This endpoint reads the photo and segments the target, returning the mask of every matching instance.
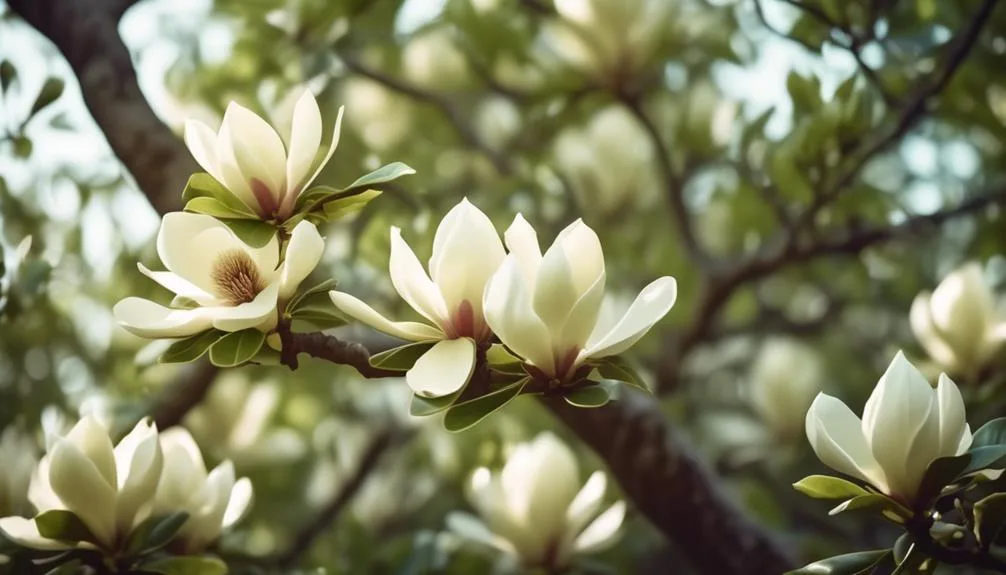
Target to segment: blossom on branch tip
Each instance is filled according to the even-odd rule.
[[[285,139],[265,120],[247,108],[231,101],[227,108],[217,133],[198,120],[188,120],[185,125],[185,142],[196,161],[211,175],[250,209],[264,219],[276,219],[282,221],[292,215],[297,197],[316,178],[333,154],[338,144],[343,110],[340,106],[329,148],[319,164],[316,160],[322,137],[322,118],[317,102],[310,91],[305,90],[294,107],[290,132]]]
[[[183,308],[164,306],[139,297],[129,297],[117,303],[112,310],[121,327],[136,335],[148,338],[182,338],[213,328],[228,332],[252,328],[267,331],[276,325],[278,304],[292,296],[299,285],[316,267],[324,250],[324,241],[313,224],[302,220],[292,231],[282,262],[279,241],[275,236],[261,248],[246,245],[228,226],[209,216],[175,211],[164,216],[157,240],[157,252],[167,271],[154,272],[139,264],[140,271],[175,294],[177,299],[191,305]]]
[[[958,388],[950,378],[942,373],[935,390],[899,350],[865,404],[862,421],[839,399],[822,393],[817,396],[806,415],[806,431],[810,444],[822,462],[836,470],[868,483],[880,491],[909,505],[913,504],[923,477],[930,464],[937,458],[959,455],[971,446],[972,435],[965,417],[964,401]]]
[[[425,322],[391,321],[354,296],[338,291],[330,292],[333,303],[344,313],[382,332],[413,342],[436,342],[406,374],[406,382],[416,394],[426,397],[439,397],[452,394],[465,386],[474,369],[477,344],[489,342],[491,332],[483,313],[483,293],[486,283],[504,259],[505,251],[495,228],[487,216],[464,198],[444,216],[435,233],[428,274],[413,251],[403,239],[399,228],[391,227],[390,277],[396,291],[413,309],[425,318]]]
[[[616,355],[625,351],[645,335],[653,325],[667,314],[676,300],[677,289],[675,279],[665,275],[644,287],[623,315],[607,318],[601,316],[600,312],[605,293],[605,265],[601,246],[596,233],[579,219],[563,229],[546,253],[541,254],[535,230],[519,214],[504,235],[509,253],[489,282],[485,292],[483,305],[487,322],[499,339],[518,356],[550,378],[564,383],[588,360]]]
[[[606,486],[606,475],[601,471],[594,472],[582,487],[575,455],[553,434],[546,432],[538,435],[533,441],[516,446],[500,473],[493,473],[487,468],[480,468],[472,475],[467,496],[482,520],[464,512],[454,512],[447,516],[447,526],[462,537],[493,547],[518,558],[525,566],[561,569],[568,567],[573,556],[602,550],[615,542],[625,515],[625,503],[620,500],[601,512]]]

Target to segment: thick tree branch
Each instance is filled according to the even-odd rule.
[[[178,138],[159,120],[147,104],[140,90],[129,52],[119,36],[117,29],[119,18],[136,0],[7,0],[11,9],[55,44],[68,61],[80,83],[85,103],[115,153],[130,172],[155,209],[160,213],[178,209],[181,201],[180,195],[188,176],[198,168]]]
[[[306,353],[313,357],[326,360],[332,363],[353,366],[364,378],[402,377],[402,372],[383,369],[374,367],[369,363],[370,353],[366,347],[359,343],[344,341],[334,336],[319,332],[305,333],[294,333],[285,328],[279,330],[283,344],[282,363],[293,369],[297,369],[298,365],[297,356],[301,353]]]
[[[181,423],[187,413],[203,400],[220,370],[204,359],[198,363],[186,367],[175,382],[164,390],[155,401],[149,413],[159,429],[163,430]]]
[[[638,511],[663,532],[700,573],[723,575],[778,575],[795,567],[794,558],[750,520],[719,486],[720,481],[674,432],[656,403],[630,391],[617,401],[597,409],[583,409],[570,406],[560,399],[544,400],[549,409],[598,453],[605,461],[627,496],[633,501]]]

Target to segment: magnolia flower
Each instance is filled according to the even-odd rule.
[[[157,240],[157,252],[168,271],[154,272],[139,264],[140,271],[184,300],[194,303],[195,307],[182,309],[167,307],[139,297],[129,297],[115,304],[113,312],[120,325],[135,335],[148,338],[182,338],[213,328],[229,332],[252,328],[267,331],[276,325],[278,303],[287,300],[317,265],[324,250],[324,242],[313,224],[303,221],[294,228],[286,248],[285,257],[281,263],[279,241],[275,236],[262,248],[249,247],[227,226],[211,216],[175,211],[164,216]]]
[[[929,355],[942,369],[955,374],[971,374],[983,367],[1006,342],[1006,318],[996,312],[993,294],[983,280],[981,267],[976,263],[972,262],[949,274],[932,293],[926,292],[920,293],[913,302],[910,313],[910,324],[916,336]]]
[[[942,373],[935,390],[922,375],[899,351],[879,381],[864,408],[862,421],[840,400],[822,393],[817,396],[806,415],[806,431],[810,444],[822,462],[836,470],[871,484],[880,491],[910,505],[914,502],[921,480],[929,464],[937,458],[961,454],[971,446],[972,434],[965,418],[965,406],[959,390],[951,379]]]
[[[821,387],[823,372],[821,361],[811,348],[794,340],[780,338],[766,341],[755,360],[750,379],[751,404],[761,420],[779,436],[793,437],[803,423],[808,409]]]
[[[598,318],[605,292],[605,268],[601,245],[595,232],[579,219],[561,231],[552,246],[542,256],[535,232],[519,213],[504,236],[509,253],[486,287],[483,306],[487,322],[502,342],[516,354],[550,378],[565,382],[587,360],[621,354],[637,341],[670,310],[676,298],[676,281],[668,276],[660,277],[645,287],[621,317]]]
[[[155,425],[148,420],[141,421],[114,448],[107,432],[92,416],[85,416],[63,437],[55,441],[52,447],[39,463],[29,489],[29,499],[40,513],[60,509],[73,512],[93,534],[96,544],[105,550],[113,550],[126,541],[132,528],[149,514],[148,503],[154,495],[161,472],[163,460]],[[41,537],[34,520],[19,517],[0,518],[0,529],[12,540],[24,546],[39,549],[63,549],[75,547],[78,543],[51,540]]]
[[[574,454],[550,432],[540,433],[532,442],[516,446],[499,475],[480,467],[472,476],[467,496],[483,520],[462,512],[453,512],[447,518],[448,527],[463,537],[494,547],[517,557],[528,567],[567,568],[573,556],[602,550],[615,541],[625,514],[625,504],[621,500],[600,513],[606,486],[606,476],[600,470],[593,473],[581,489],[578,466]]]
[[[175,427],[161,434],[160,441],[164,459],[164,469],[157,488],[154,503],[154,514],[166,514],[183,510],[190,515],[176,535],[173,545],[183,553],[192,553],[201,551],[219,538],[222,531],[229,528],[244,516],[252,500],[252,485],[247,478],[235,479],[234,467],[230,461],[224,461],[208,473],[199,449],[192,437],[184,428]]]
[[[439,397],[454,393],[466,384],[474,369],[476,345],[490,340],[491,332],[483,315],[483,293],[486,283],[505,256],[504,248],[492,223],[486,215],[464,199],[444,216],[435,233],[428,275],[412,250],[402,238],[399,227],[391,227],[390,276],[395,289],[410,306],[425,318],[427,322],[397,322],[389,320],[360,300],[346,293],[335,291],[330,292],[334,304],[348,315],[385,333],[414,342],[437,342],[406,374],[406,382],[416,394],[426,397]]]
[[[322,117],[316,101],[310,91],[305,90],[295,106],[290,131],[285,145],[279,134],[263,119],[245,107],[233,102],[228,105],[218,133],[196,120],[188,120],[185,125],[185,142],[196,161],[212,176],[250,209],[263,218],[284,220],[292,214],[297,197],[319,174],[334,152],[338,144],[343,108],[339,109],[331,142],[325,156],[319,164],[315,161],[322,137]]]

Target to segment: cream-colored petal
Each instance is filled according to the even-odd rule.
[[[219,182],[223,185],[223,177],[216,149],[217,134],[205,124],[197,120],[187,119],[184,126],[184,140],[190,152],[200,166]]]
[[[414,365],[406,374],[407,383],[414,393],[422,397],[440,397],[452,394],[463,387],[471,377],[475,364],[475,343],[470,337],[439,341],[418,359]]]
[[[113,446],[107,430],[93,415],[88,414],[82,417],[63,438],[79,450],[81,454],[92,462],[97,470],[108,484],[114,488],[117,484],[117,469]]]
[[[45,455],[40,460],[36,468],[32,474],[27,496],[29,501],[39,514],[49,510],[66,508],[52,489],[49,480],[49,456]]]
[[[595,284],[598,278],[604,275],[605,269],[603,253],[599,238],[591,228],[578,219],[561,231],[558,235],[551,249],[558,247],[565,253],[566,257],[571,263],[572,279],[575,291],[581,294]]]
[[[113,314],[120,326],[137,336],[148,338],[183,338],[206,330],[212,327],[212,317],[206,312],[206,308],[197,308],[189,310],[180,310],[172,309],[138,297],[129,297],[117,303],[113,308]]]
[[[593,473],[574,498],[566,512],[566,529],[570,536],[574,537],[581,532],[596,514],[602,504],[607,482],[607,477],[603,471],[598,470]]]
[[[314,96],[310,90],[305,89],[295,104],[286,161],[286,180],[290,189],[294,189],[307,178],[321,143],[322,129],[322,117]]]
[[[136,264],[140,272],[172,292],[179,296],[191,299],[202,305],[212,305],[218,303],[217,298],[213,295],[178,275],[172,272],[156,272],[149,269],[141,263]]]
[[[603,272],[586,292],[584,292],[571,308],[565,324],[559,334],[553,333],[553,345],[560,349],[575,349],[580,350],[586,346],[598,320],[605,294],[605,275]]]
[[[207,293],[215,294],[215,286],[211,277],[214,264],[221,253],[235,249],[240,249],[242,245],[226,226],[211,216],[186,212],[170,212],[163,217],[156,241],[157,253],[162,262],[168,270]]]
[[[966,417],[964,400],[958,387],[946,374],[940,374],[936,391],[939,422],[939,444],[938,451],[940,457],[956,455],[962,442],[970,437]]]
[[[880,466],[873,457],[863,433],[860,420],[844,403],[834,397],[820,393],[809,408],[806,417],[806,431],[809,442],[820,460],[833,469],[871,484],[883,491],[887,490],[886,480]]]
[[[534,312],[547,327],[550,333],[556,335],[560,334],[569,316],[570,310],[582,294],[577,290],[573,280],[575,262],[568,257],[560,244],[557,242],[545,252],[539,267],[532,300]]]
[[[517,259],[519,269],[528,288],[533,291],[542,257],[536,233],[532,226],[518,213],[504,235],[506,246],[509,251]]]
[[[551,341],[548,329],[532,309],[531,298],[518,266],[518,259],[511,253],[506,258],[487,286],[484,296],[483,309],[488,324],[504,344],[525,360],[553,375],[555,370]]]
[[[340,106],[337,115],[336,121],[333,130],[332,138],[325,156],[307,180],[300,184],[301,189],[307,188],[317,177],[330,160],[334,153],[339,143],[341,130],[341,125],[343,117],[344,107]]]
[[[145,418],[138,423],[131,432],[124,437],[115,448],[115,455],[118,483],[118,493],[116,501],[116,520],[120,532],[129,532],[137,519],[137,514],[141,507],[154,498],[161,475],[163,459],[156,427],[151,420]]]
[[[331,291],[330,296],[335,306],[348,315],[384,333],[410,341],[433,341],[445,338],[443,332],[438,328],[418,322],[395,322],[384,317],[367,304],[352,295],[343,292]]]
[[[38,528],[33,519],[14,516],[0,518],[0,529],[7,538],[19,545],[33,549],[44,550],[62,550],[75,548],[75,545],[68,544],[58,541],[44,538],[39,533]]]
[[[593,521],[576,539],[573,546],[576,553],[593,553],[604,549],[613,544],[616,540],[625,516],[626,507],[624,501],[619,501],[610,507]]]
[[[201,453],[190,433],[184,427],[174,427],[160,433],[160,440],[163,457],[162,473],[158,485],[155,498],[156,513],[166,513],[187,508],[189,501],[206,481],[207,473]]]
[[[400,228],[392,227],[390,232],[391,246],[389,269],[391,280],[397,292],[416,311],[436,325],[443,326],[447,324],[449,315],[443,298],[438,288],[429,277],[411,248],[402,238]]]
[[[293,229],[286,251],[286,256],[280,270],[280,299],[287,300],[292,297],[301,283],[317,266],[324,252],[325,244],[315,225],[306,221],[302,221]]]
[[[278,134],[266,121],[250,110],[232,101],[225,111],[219,135],[221,139],[220,145],[227,146],[232,150],[238,167],[245,179],[254,187],[254,180],[262,182],[268,189],[277,207],[286,188],[286,154],[282,140]]]
[[[251,328],[258,328],[269,323],[270,319],[275,319],[278,302],[279,284],[275,283],[268,286],[256,296],[253,301],[230,307],[202,308],[206,314],[211,317],[213,327],[229,333]]]
[[[508,459],[502,471],[501,479],[507,505],[516,521],[543,542],[559,540],[565,526],[566,512],[579,489],[579,476],[577,463],[574,454],[554,435],[548,432],[542,432],[531,443],[518,446]]]
[[[49,475],[50,485],[67,509],[75,513],[103,545],[110,547],[116,543],[116,525],[115,518],[116,490],[99,471],[94,461],[90,459],[68,439],[62,439],[57,441],[52,451]]]
[[[957,370],[958,366],[957,358],[953,349],[948,346],[933,323],[930,307],[931,293],[925,292],[916,296],[911,306],[909,317],[911,327],[917,339],[932,359],[945,369]]]
[[[234,483],[223,518],[222,527],[228,529],[245,517],[254,499],[252,483],[248,478],[240,478]]]
[[[611,331],[605,334],[592,334],[590,339],[595,341],[589,341],[587,349],[582,353],[582,357],[606,357],[624,352],[642,337],[660,320],[668,313],[675,303],[677,295],[677,287],[675,278],[665,276],[653,281],[644,288],[629,307],[624,316]]]

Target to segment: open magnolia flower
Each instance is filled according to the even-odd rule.
[[[435,345],[421,357],[406,374],[407,383],[416,394],[426,397],[442,397],[456,392],[466,384],[474,369],[476,344],[490,340],[491,332],[483,315],[483,293],[486,283],[506,254],[497,232],[488,217],[464,198],[444,216],[435,233],[428,274],[412,250],[402,238],[399,227],[391,227],[390,276],[395,289],[410,306],[425,318],[427,322],[397,322],[388,319],[360,300],[346,293],[335,291],[330,292],[333,303],[346,314],[383,332],[412,342],[437,341]]]
[[[937,458],[961,454],[971,446],[972,435],[965,417],[965,407],[959,389],[945,374],[941,374],[937,388],[933,388],[919,371],[899,351],[883,375],[866,403],[861,420],[840,400],[822,393],[817,396],[806,415],[806,432],[811,445],[822,462],[836,470],[866,482],[882,492],[910,505],[914,502],[923,476],[930,463]]]
[[[53,510],[68,510],[77,516],[94,537],[94,543],[106,550],[114,550],[126,542],[131,530],[150,513],[147,503],[153,498],[161,474],[163,459],[156,428],[150,420],[143,420],[113,448],[108,432],[92,416],[85,416],[64,437],[57,439],[39,463],[29,489],[29,499],[40,514]],[[0,528],[8,538],[24,546],[39,549],[64,549],[90,544],[42,538],[34,520],[20,517],[6,517],[0,520]]]
[[[551,247],[542,256],[535,232],[519,213],[504,236],[509,253],[486,287],[483,306],[488,324],[505,346],[548,377],[565,383],[587,360],[616,355],[628,349],[671,309],[676,299],[676,281],[665,275],[646,286],[621,317],[599,318],[605,291],[605,267],[601,245],[595,232],[579,219],[562,230]]]
[[[298,195],[314,180],[331,157],[338,144],[343,108],[339,109],[331,142],[323,159],[317,164],[316,157],[322,139],[322,117],[317,103],[310,91],[305,90],[294,107],[291,130],[285,142],[269,123],[245,107],[233,102],[228,105],[218,133],[197,120],[188,120],[185,125],[185,141],[194,158],[203,168],[254,212],[264,219],[285,220],[292,214]]]
[[[154,501],[154,513],[166,514],[178,511],[185,511],[190,515],[177,533],[172,546],[181,553],[195,553],[203,550],[219,538],[222,531],[229,528],[246,514],[252,499],[252,485],[247,478],[236,479],[233,464],[229,461],[224,461],[208,473],[199,449],[189,432],[183,428],[175,427],[161,434],[160,439],[164,462],[164,467]]]
[[[573,556],[602,550],[616,540],[625,514],[625,503],[620,501],[600,512],[606,487],[606,477],[602,471],[595,472],[581,488],[578,466],[574,454],[550,432],[539,434],[532,442],[516,446],[499,475],[484,467],[477,470],[472,476],[468,498],[483,520],[462,512],[453,512],[447,518],[448,527],[463,537],[491,546],[517,557],[525,566],[561,569],[568,567]]]
[[[949,274],[932,293],[926,292],[920,293],[913,302],[910,313],[911,326],[916,336],[929,355],[943,370],[957,374],[972,374],[983,367],[1006,343],[1006,318],[997,312],[993,294],[983,280],[981,267],[976,263],[972,262]]]
[[[157,252],[168,271],[154,272],[139,264],[140,271],[194,307],[179,308],[167,307],[139,297],[128,297],[114,305],[113,313],[122,327],[139,336],[149,338],[182,338],[213,328],[228,332],[254,328],[266,331],[276,326],[278,305],[292,296],[300,284],[318,264],[324,249],[324,242],[313,224],[302,220],[294,229],[286,247],[285,257],[281,263],[279,241],[275,236],[262,248],[249,247],[227,226],[210,216],[175,211],[164,216],[157,240]]]

